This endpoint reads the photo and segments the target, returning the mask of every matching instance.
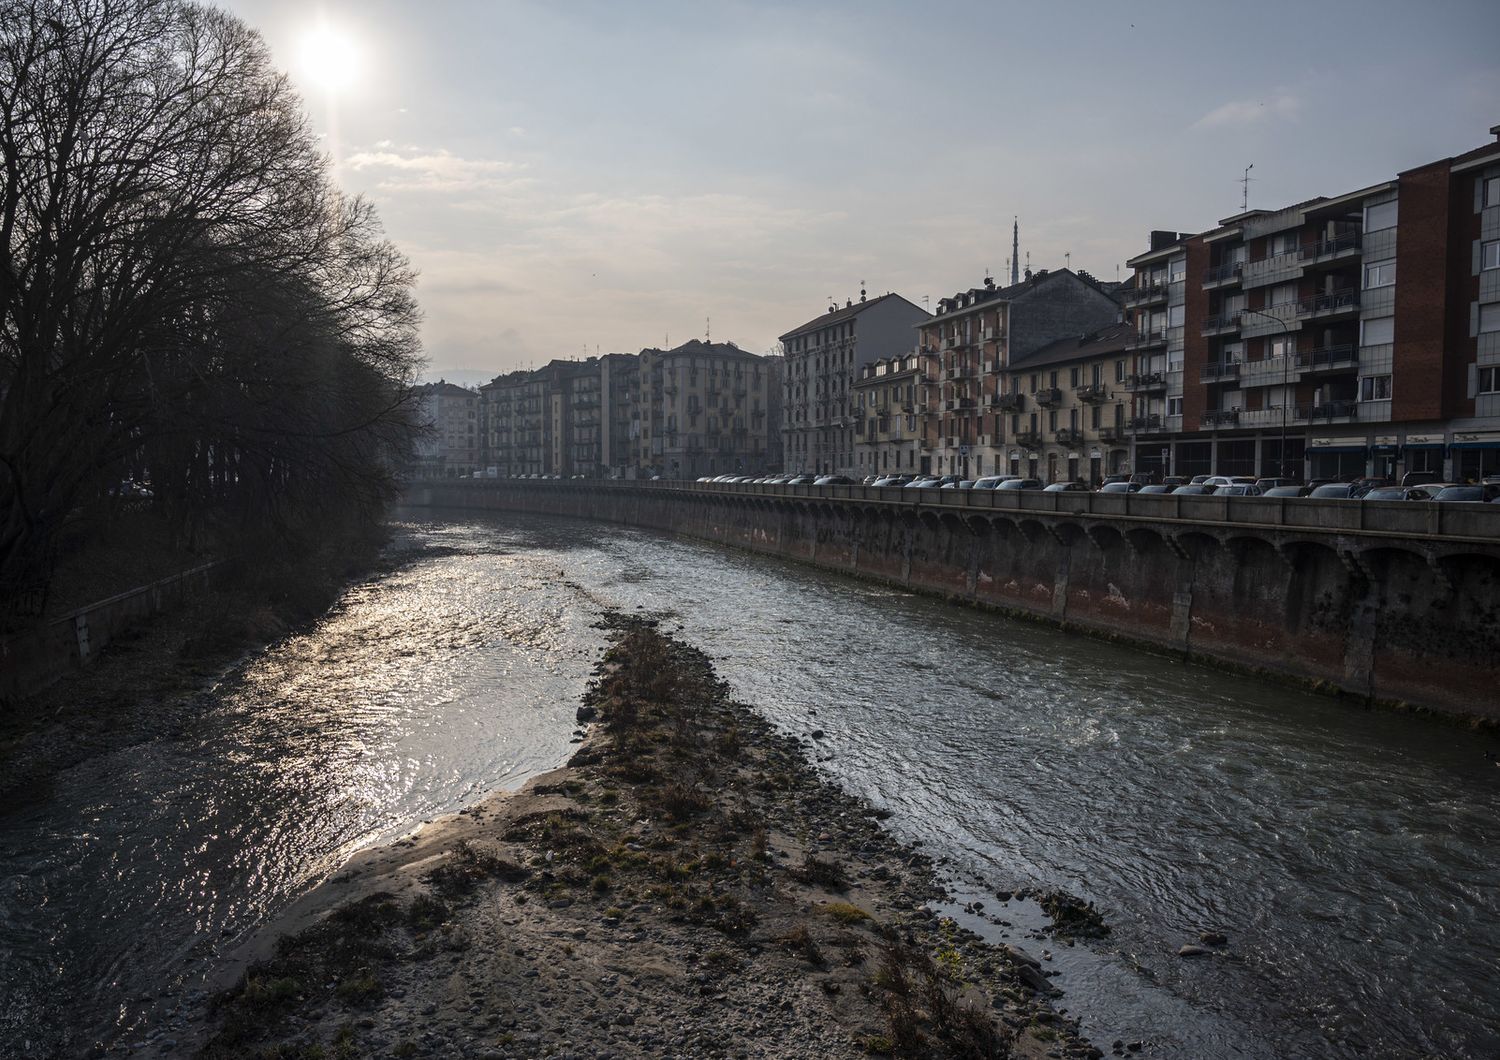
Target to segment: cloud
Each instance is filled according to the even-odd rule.
[[[447,192],[474,191],[513,186],[519,179],[514,175],[526,168],[525,163],[493,159],[467,159],[443,149],[428,152],[412,145],[393,151],[388,141],[382,141],[372,150],[355,153],[345,161],[355,171],[372,171],[376,178],[376,186],[382,191],[414,191]]]
[[[1268,97],[1228,102],[1208,112],[1192,124],[1193,129],[1210,129],[1258,124],[1270,120],[1296,121],[1301,111],[1301,101],[1294,93],[1279,91]]]

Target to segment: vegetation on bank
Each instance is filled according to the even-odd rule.
[[[1018,951],[992,948],[923,908],[939,892],[926,859],[888,837],[870,808],[820,782],[798,746],[728,697],[704,656],[645,623],[622,621],[579,715],[599,723],[567,768],[515,795],[474,808],[459,842],[436,840],[411,852],[421,880],[404,886],[390,867],[367,882],[376,891],[339,907],[310,930],[278,940],[276,951],[217,1002],[218,1031],[200,1053],[211,1060],[423,1054],[459,1047],[484,1056],[614,1053],[618,1055],[870,1055],[993,1058],[1017,1055],[1098,1055],[1046,1007],[1047,983]],[[653,970],[636,978],[608,971],[634,965]],[[764,998],[796,991],[797,1005]]]
[[[393,493],[393,473],[412,436],[409,387],[420,364],[413,277],[405,258],[384,237],[372,206],[339,193],[300,103],[258,34],[224,11],[184,0],[0,0],[0,299],[0,601],[0,627],[25,627],[43,614],[56,565],[150,516],[157,549],[175,555],[254,556],[267,540],[296,551],[373,520]]]

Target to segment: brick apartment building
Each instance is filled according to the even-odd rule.
[[[1251,210],[1222,220],[1217,228],[1197,234],[1153,232],[1149,249],[1129,262],[1136,272],[1126,300],[1132,325],[1129,428],[1133,465],[1148,472],[1290,475],[1309,479],[1369,474],[1393,479],[1408,471],[1431,470],[1450,480],[1500,472],[1500,131],[1495,142],[1400,173],[1392,179],[1332,197],[1319,197],[1276,210]]]

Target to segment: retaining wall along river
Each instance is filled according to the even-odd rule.
[[[955,491],[648,482],[457,480],[409,484],[404,501],[418,506],[495,509],[573,516],[664,530],[805,562],[1162,649],[1316,682],[1365,698],[1500,721],[1495,659],[1500,657],[1500,506],[989,491]]]

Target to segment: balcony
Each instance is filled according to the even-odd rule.
[[[1027,430],[1018,433],[1016,436],[1016,443],[1023,448],[1029,450],[1036,450],[1041,448],[1043,444],[1043,437],[1039,432],[1032,430]]]
[[[1062,393],[1059,388],[1051,387],[1036,391],[1033,396],[1038,405],[1044,407],[1053,407],[1062,403]]]
[[[1142,304],[1165,299],[1168,292],[1167,284],[1161,283],[1153,283],[1137,287],[1126,294],[1126,299],[1129,304]]]
[[[1214,315],[1206,318],[1202,325],[1201,334],[1206,335],[1226,331],[1239,329],[1241,322],[1241,315],[1239,311]]]
[[[1317,348],[1297,353],[1296,362],[1299,370],[1310,373],[1357,370],[1359,362],[1358,349],[1354,344],[1348,343]]]
[[[1060,445],[1067,446],[1074,446],[1081,445],[1084,439],[1081,431],[1076,429],[1069,428],[1065,428],[1057,431],[1055,435],[1057,441]]]
[[[1140,432],[1158,431],[1162,429],[1162,417],[1157,413],[1130,417],[1127,423],[1130,430]]]
[[[1360,291],[1350,288],[1318,295],[1300,300],[1298,304],[1299,315],[1314,318],[1321,318],[1355,312],[1360,308]]]
[[[1244,266],[1243,262],[1232,262],[1209,268],[1204,275],[1203,283],[1205,287],[1239,280],[1243,271]]]
[[[1345,233],[1332,238],[1303,245],[1298,252],[1302,263],[1313,263],[1345,257],[1360,252],[1362,245],[1362,233]]]
[[[962,378],[970,377],[974,375],[974,369],[972,365],[965,363],[956,363],[946,368],[944,372],[944,379],[949,381]]]
[[[1163,327],[1140,332],[1126,344],[1126,349],[1134,349],[1165,344],[1166,340],[1166,329]]]
[[[1295,411],[1296,418],[1309,422],[1329,422],[1353,420],[1357,413],[1357,402],[1353,400],[1333,400],[1320,405],[1308,406],[1298,406]]]
[[[1086,384],[1077,388],[1075,393],[1080,400],[1092,403],[1098,403],[1108,400],[1109,395],[1107,387],[1103,384]]]
[[[1105,426],[1098,429],[1098,433],[1101,441],[1107,443],[1115,443],[1123,440],[1125,436],[1123,429],[1115,426]]]
[[[1232,362],[1205,365],[1202,371],[1201,377],[1204,382],[1210,382],[1230,380],[1237,380],[1240,375],[1241,364]]]
[[[1018,393],[993,394],[990,399],[991,406],[1001,412],[1015,413],[1024,410],[1025,395]]]
[[[1203,414],[1202,423],[1204,427],[1211,429],[1236,426],[1239,421],[1239,410],[1234,408],[1229,410],[1208,410]]]
[[[1126,382],[1127,389],[1131,391],[1146,391],[1165,388],[1167,383],[1164,371],[1144,373],[1134,373],[1128,376]]]

